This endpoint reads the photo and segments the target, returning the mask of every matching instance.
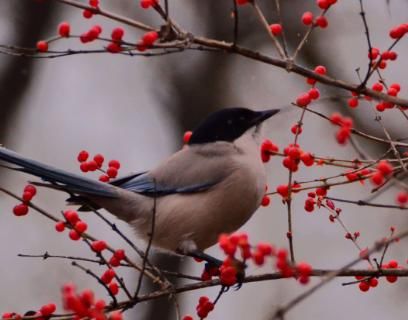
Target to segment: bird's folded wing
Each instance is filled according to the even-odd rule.
[[[222,157],[215,155],[209,156],[198,153],[190,149],[183,149],[169,158],[155,169],[149,172],[125,179],[122,183],[115,183],[115,185],[121,188],[138,193],[150,196],[159,196],[178,193],[191,193],[202,192],[214,186],[227,177],[234,169],[227,157]]]

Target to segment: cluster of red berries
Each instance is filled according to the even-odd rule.
[[[313,13],[309,11],[305,12],[304,12],[301,18],[302,23],[307,26],[317,26],[324,29],[324,28],[328,27],[328,21],[326,17],[322,15],[319,16],[314,19]]]
[[[266,139],[262,142],[261,147],[261,158],[264,163],[269,161],[271,156],[279,152],[279,147],[272,142],[271,140],[267,139]]]
[[[329,221],[333,223],[335,222],[335,221],[339,216],[342,210],[341,208],[336,208],[334,203],[332,200],[328,199],[326,199],[325,206],[331,213],[329,216]],[[320,206],[322,203],[320,198],[320,200]]]
[[[80,35],[80,40],[83,44],[91,42],[97,39],[102,32],[102,27],[99,25],[93,25],[89,30],[85,32]]]
[[[266,257],[276,257],[276,268],[286,277],[299,277],[299,281],[303,284],[307,284],[311,271],[310,265],[303,263],[294,266],[288,261],[287,249],[276,249],[271,245],[267,243],[258,243],[255,247],[251,247],[249,243],[247,234],[244,233],[240,234],[235,233],[230,235],[224,234],[220,235],[218,242],[221,248],[227,256],[227,258],[224,262],[222,270],[220,267],[220,277],[221,283],[225,282],[225,285],[231,285],[236,283],[237,266],[233,262],[237,260],[235,256],[239,248],[243,260],[252,259],[255,265],[261,266],[264,265]]]
[[[214,308],[214,303],[210,301],[208,297],[207,296],[203,296],[199,298],[198,306],[197,304],[196,308],[197,314],[200,319],[203,319],[207,317],[210,311],[211,312]]]
[[[312,272],[312,268],[309,263],[303,262],[299,263],[294,266],[290,263],[288,257],[288,253],[286,249],[279,249],[276,253],[276,263],[275,265],[277,270],[285,277],[296,277],[300,284],[307,284],[310,280],[310,276]]]
[[[137,50],[138,50],[142,52],[149,48],[159,39],[159,35],[158,32],[154,31],[148,31],[150,32],[146,32],[142,37],[142,38],[136,45]]]
[[[380,112],[382,112],[386,110],[387,109],[391,109],[395,107],[395,103],[384,101],[382,101],[376,105],[376,110]],[[397,83],[395,83],[390,85],[390,86],[387,90],[387,94],[391,96],[397,96],[399,92],[401,89],[400,85]],[[372,86],[373,90],[380,92],[384,89],[382,84],[377,82]]]
[[[121,45],[122,39],[124,35],[125,32],[123,28],[119,27],[117,27],[113,29],[111,33],[111,41],[106,48],[107,51],[111,53],[117,53],[121,51],[122,50]]]
[[[24,187],[22,196],[23,202],[13,207],[13,214],[16,216],[25,216],[29,211],[28,203],[32,200],[32,198],[36,195],[37,191],[35,186],[29,184]]]
[[[92,290],[85,290],[80,293],[77,293],[74,285],[70,284],[65,284],[62,289],[62,294],[63,304],[65,309],[74,313],[77,318],[89,318],[99,320],[122,320],[123,317],[120,311],[115,311],[110,313],[108,318],[105,314],[104,310],[106,306],[106,302],[102,299],[96,300],[94,294]]]
[[[406,206],[404,205],[408,204],[408,191],[402,191],[398,193],[396,199],[397,203],[401,206]]]
[[[83,17],[87,19],[88,19],[92,18],[95,12],[92,10],[88,9],[84,9],[83,12]],[[100,8],[99,7],[99,0],[89,0],[88,2],[90,6],[96,9]]]
[[[398,56],[396,52],[387,50],[381,53],[379,49],[377,48],[372,48],[370,52],[368,54],[368,58],[372,61],[372,65],[375,69],[377,67],[381,69],[385,69],[387,65],[386,61],[389,60],[394,61],[396,60]]]
[[[148,9],[148,8],[156,6],[158,4],[158,0],[141,0],[140,2],[140,6],[144,9]]]
[[[48,303],[50,304],[43,305],[37,312],[31,311],[28,312],[24,315],[34,317],[39,320],[44,320],[49,319],[49,318],[56,310],[56,305],[53,303]],[[21,315],[14,312],[7,312],[2,314],[2,318],[0,319],[10,319],[17,320],[22,318],[22,316]]]
[[[314,19],[313,13],[309,11],[308,12],[304,12],[301,18],[301,20],[304,25],[311,26],[316,26],[321,28],[325,28],[328,27],[328,21],[326,17],[323,14],[319,16]],[[317,0],[316,3],[319,8],[325,11],[326,11],[333,5],[338,1],[336,0]]]
[[[393,166],[386,160],[382,160],[377,164],[375,173],[371,176],[371,182],[376,186],[380,185],[384,183],[385,178],[391,175],[393,171]]]
[[[65,228],[67,225],[71,227],[71,229],[69,233],[69,236],[71,240],[76,241],[80,239],[82,234],[87,230],[88,226],[86,222],[80,219],[80,218],[77,212],[73,210],[67,210],[63,212],[64,219],[65,217],[66,222],[62,221],[58,221],[55,225],[55,228],[57,232],[62,232],[66,229]]]
[[[364,168],[362,169],[357,171],[355,170],[344,173],[348,181],[361,181],[361,183],[364,183],[364,179],[368,178],[371,175],[372,171],[370,168]]]
[[[80,163],[80,170],[85,173],[91,171],[95,171],[97,170],[104,171],[101,169],[104,162],[104,156],[100,154],[96,154],[93,159],[88,161],[89,153],[85,150],[83,150],[78,153],[77,159]],[[109,160],[108,167],[105,173],[98,178],[102,182],[108,182],[112,178],[116,178],[121,165],[118,160]]]
[[[337,113],[333,113],[330,118],[330,121],[334,124],[341,127],[340,128],[336,134],[336,139],[339,144],[344,145],[349,139],[351,135],[351,131],[353,126],[353,121],[351,118],[347,117],[343,117],[341,114]]]
[[[356,276],[355,278],[360,281],[358,285],[359,289],[363,292],[367,292],[371,288],[377,287],[378,283],[379,282],[377,278],[371,278],[365,279],[365,277],[363,276]],[[396,269],[400,268],[398,261],[394,260],[391,260],[386,264],[381,265],[381,269]],[[392,275],[388,275],[385,277],[388,283],[394,283],[398,280],[398,276]]]
[[[117,283],[113,280],[115,278],[116,274],[116,272],[111,268],[109,268],[103,273],[100,279],[101,279],[101,281],[107,285],[108,285],[109,291],[110,291],[112,295],[117,295],[119,292],[119,287]]]
[[[360,236],[361,235],[359,231],[355,231],[353,234],[349,232],[348,231],[345,235],[345,239],[352,240],[354,241],[358,239]]]
[[[308,167],[313,165],[315,160],[314,156],[309,152],[306,152],[301,149],[298,144],[291,144],[284,149],[284,154],[285,156],[282,162],[283,166],[289,170],[290,171],[294,172],[298,171],[299,165],[302,161],[304,165]]]
[[[407,32],[408,34],[408,23],[404,23],[395,27],[390,30],[389,35],[392,39],[399,39],[403,37]]]
[[[309,192],[308,195],[307,199],[305,201],[304,210],[308,212],[313,212],[316,204],[319,208],[320,207],[322,199],[327,195],[327,192],[328,188],[320,187],[321,188],[316,188],[315,192]]]
[[[317,82],[317,80],[313,78],[307,78],[306,80],[308,84],[312,86],[312,87],[308,92],[300,94],[296,99],[296,104],[301,107],[306,107],[314,100],[316,100],[320,98],[320,93],[318,89],[314,87]],[[323,66],[320,65],[314,68],[315,73],[320,75],[324,75],[327,73],[327,69]],[[292,131],[295,135],[297,131],[297,130],[301,130],[302,129],[298,127],[292,127]]]
[[[289,194],[289,186],[287,185],[278,185],[276,189],[277,193],[281,195],[284,200],[288,198]],[[301,185],[300,184],[295,182],[295,183],[292,184],[291,188],[291,192],[294,193],[298,192],[301,187]]]

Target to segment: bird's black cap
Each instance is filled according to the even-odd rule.
[[[255,111],[244,108],[229,108],[220,110],[211,114],[194,130],[189,142],[189,144],[201,144],[222,141],[232,142],[238,138],[248,130],[248,129],[261,123],[275,114],[279,112],[279,109],[274,109],[262,111]]]

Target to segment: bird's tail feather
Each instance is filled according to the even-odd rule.
[[[47,182],[51,183],[49,187],[57,189],[62,189],[70,193],[75,193],[87,195],[106,197],[116,197],[115,188],[107,184],[58,169],[56,168],[25,157],[3,147],[0,147],[0,160],[16,165],[18,167],[14,168],[3,166],[5,167],[30,174],[38,177]]]

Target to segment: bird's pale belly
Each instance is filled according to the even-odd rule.
[[[240,172],[235,179],[229,180],[229,185],[225,185],[220,188],[211,189],[206,192],[213,193],[206,198],[201,194],[175,195],[165,197],[158,201],[157,206],[156,226],[153,243],[159,247],[174,251],[178,250],[188,242],[189,247],[193,242],[197,249],[203,250],[213,245],[217,242],[219,234],[232,232],[238,229],[249,219],[259,206],[265,190],[265,179],[264,175],[254,174],[245,175]],[[160,213],[162,207],[166,207],[166,216]]]

